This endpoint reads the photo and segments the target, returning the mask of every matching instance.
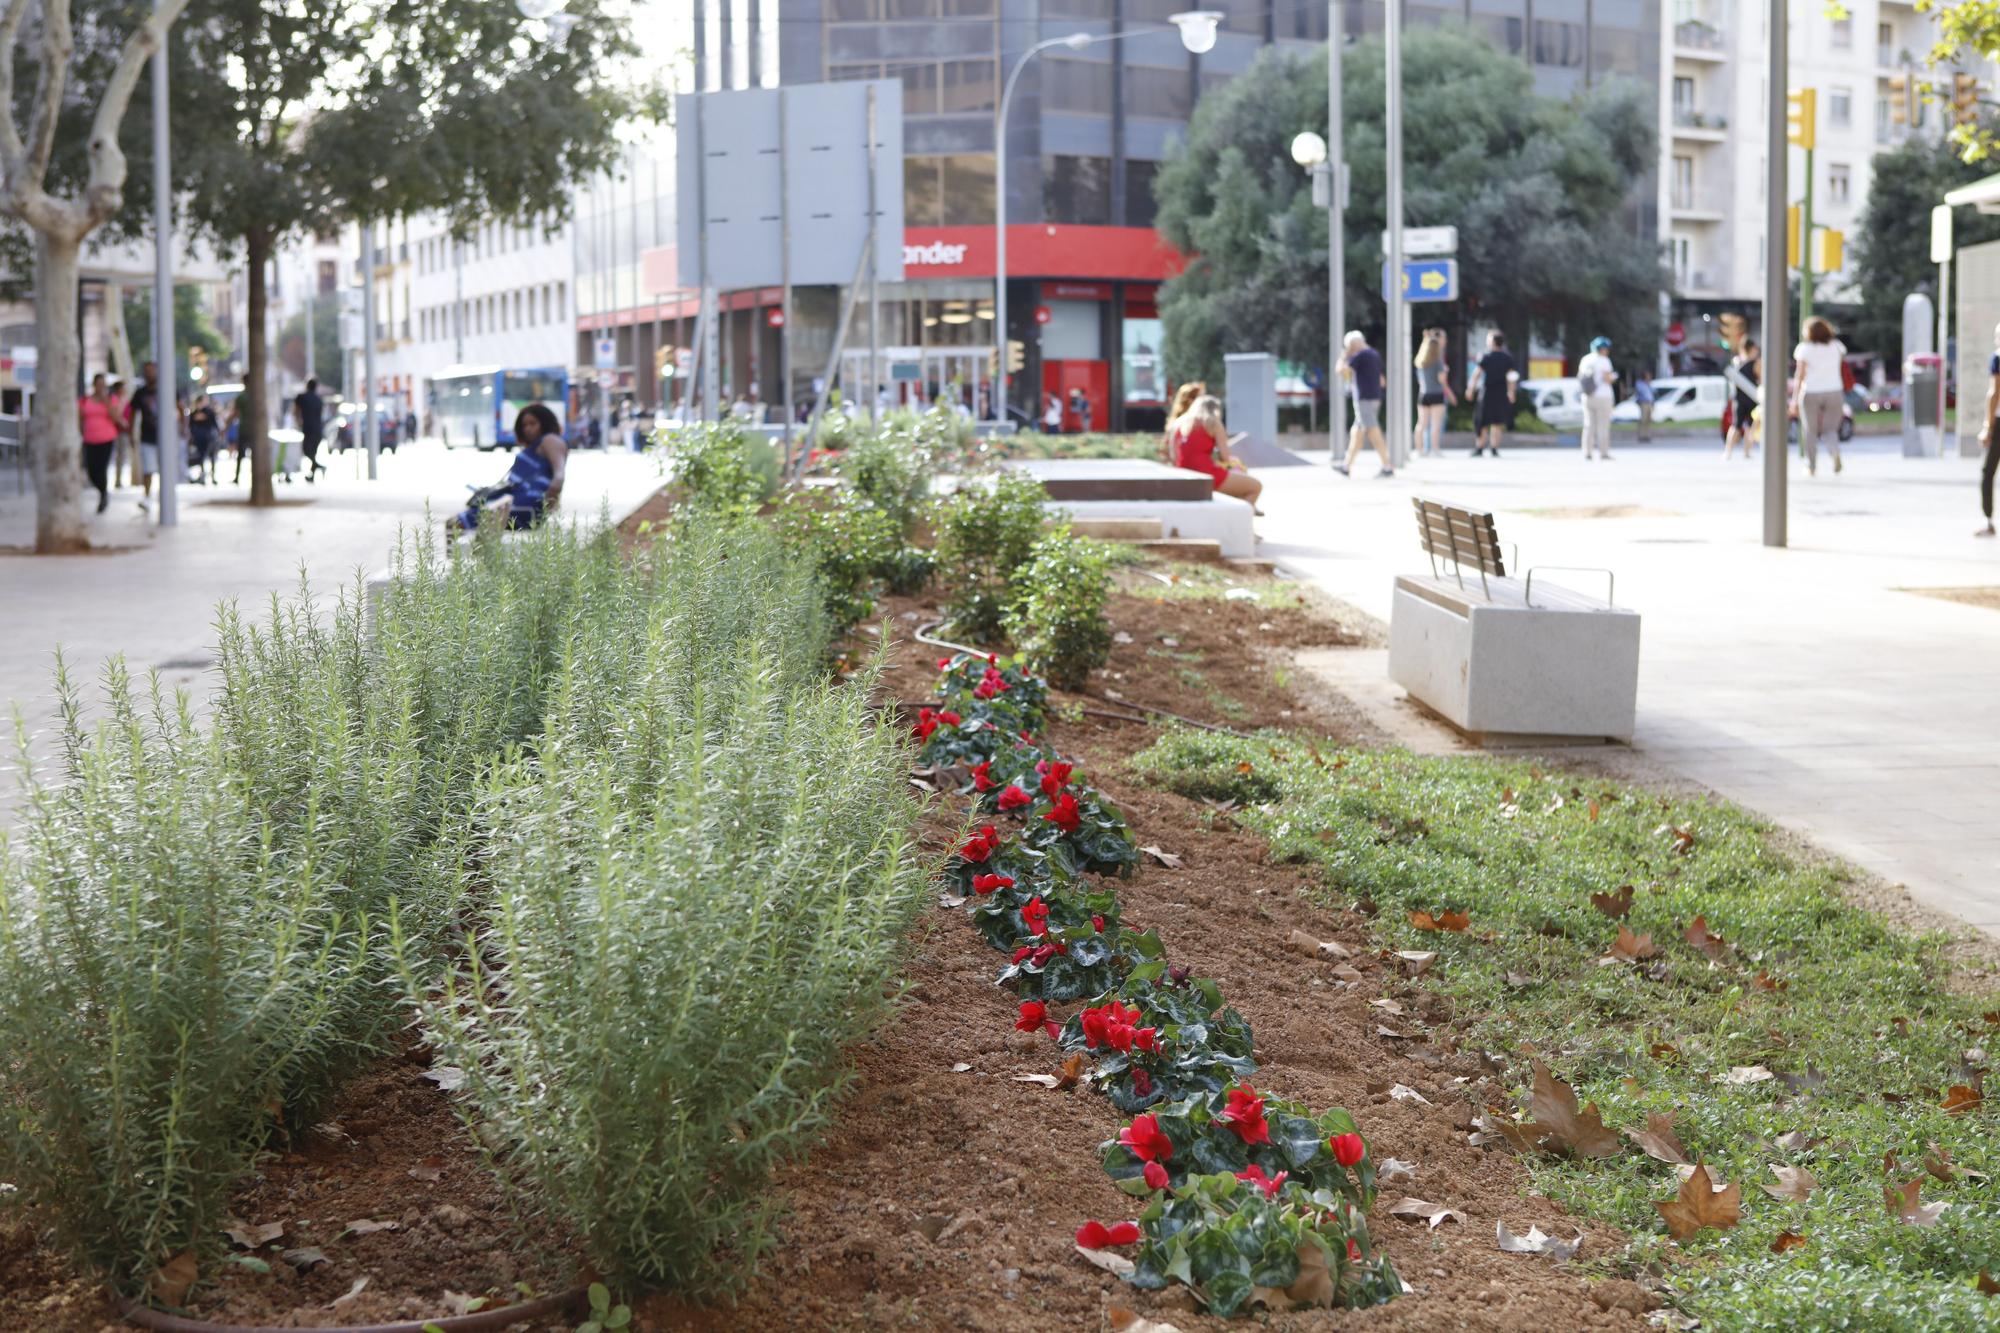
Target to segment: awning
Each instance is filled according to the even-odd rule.
[[[1946,193],[1943,203],[1950,206],[1974,206],[1978,212],[1988,214],[2000,213],[2000,173]]]

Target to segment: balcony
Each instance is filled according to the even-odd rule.
[[[1673,108],[1672,126],[1674,138],[1715,143],[1724,142],[1728,125],[1727,115],[1702,112],[1691,107],[1678,105]]]
[[[1671,217],[1675,220],[1697,223],[1719,223],[1726,220],[1728,201],[1721,190],[1677,189],[1672,190],[1669,209]]]
[[[1673,33],[1674,55],[1703,60],[1721,61],[1726,59],[1726,36],[1720,28],[1700,20],[1691,20],[1674,25]]]

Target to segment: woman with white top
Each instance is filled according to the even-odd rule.
[[[1805,339],[1794,349],[1795,370],[1791,396],[1799,415],[1801,436],[1810,473],[1816,473],[1817,445],[1823,439],[1831,455],[1836,474],[1843,469],[1837,441],[1843,413],[1844,387],[1843,367],[1846,350],[1825,318],[1815,317],[1806,322]]]

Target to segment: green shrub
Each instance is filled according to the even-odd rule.
[[[1015,574],[1016,593],[1003,618],[1005,629],[1027,663],[1060,689],[1082,689],[1090,672],[1107,662],[1112,641],[1106,610],[1110,592],[1110,554],[1103,544],[1072,536],[1066,529],[1046,534],[1034,546],[1031,559]]]
[[[665,460],[673,478],[684,488],[688,504],[701,511],[754,512],[776,495],[781,479],[781,463],[778,448],[762,436],[733,420],[689,425],[666,436]]]
[[[944,602],[953,633],[977,641],[994,641],[1004,634],[1006,610],[1013,599],[1016,573],[1029,560],[1048,520],[1043,505],[1046,495],[1040,483],[1024,473],[1008,470],[996,474],[989,485],[972,485],[960,490],[940,510],[936,548],[937,563],[951,590]]]
[[[1270,762],[1296,747],[1280,740],[1276,733],[1249,739],[1192,728],[1176,727],[1167,730],[1153,745],[1132,759],[1133,768],[1156,779],[1169,790],[1192,799],[1235,802],[1242,805],[1258,805],[1280,798],[1285,764]]]
[[[849,629],[873,612],[876,579],[884,568],[892,568],[901,553],[894,520],[887,513],[849,492],[828,491],[819,493],[793,492],[784,497],[778,512],[778,525],[787,546],[815,570],[822,586],[826,611],[838,631]]]
[[[935,466],[932,449],[910,414],[888,414],[879,430],[859,432],[834,465],[838,474],[848,480],[856,493],[894,520],[899,541],[907,541],[929,507],[930,478]]]
[[[551,1216],[578,1234],[592,1262],[611,1276],[709,1295],[740,1284],[769,1239],[768,1173],[809,1141],[845,1076],[844,1051],[887,1012],[901,932],[925,902],[925,871],[910,850],[914,817],[903,737],[873,723],[867,688],[795,683],[826,647],[787,621],[812,599],[812,582],[766,533],[743,532],[720,562],[713,544],[665,553],[661,596],[671,604],[709,609],[703,622],[666,615],[600,653],[579,640],[538,754],[498,772],[478,810],[475,845],[483,880],[464,885],[483,917],[439,995],[415,967],[407,977],[430,1043],[467,1074],[465,1111],[485,1127],[495,1172],[531,1214]]]

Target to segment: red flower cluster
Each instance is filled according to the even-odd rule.
[[[1048,1019],[1046,1007],[1041,1001],[1022,1001],[1019,1007],[1019,1014],[1015,1026],[1016,1030],[1029,1032],[1044,1031],[1053,1039],[1059,1035],[1059,1028],[1053,1021]]]
[[[1021,908],[1021,916],[1031,935],[1040,936],[1046,933],[1049,910],[1047,904],[1037,895]]]
[[[1280,1170],[1275,1177],[1268,1176],[1260,1165],[1253,1163],[1246,1170],[1236,1173],[1237,1178],[1251,1183],[1262,1189],[1266,1198],[1274,1198],[1290,1173]]]
[[[972,863],[984,863],[999,846],[1002,839],[994,825],[984,825],[959,848],[958,853],[965,861]]]
[[[1118,1223],[1108,1228],[1098,1221],[1093,1220],[1085,1223],[1076,1233],[1076,1243],[1084,1249],[1093,1250],[1137,1243],[1142,1236],[1136,1223],[1129,1221]]]
[[[1004,813],[1032,804],[1034,798],[1018,785],[1010,785],[1002,791],[997,799],[998,809]]]
[[[1080,814],[1078,804],[1073,795],[1064,790],[1054,800],[1051,809],[1042,816],[1044,821],[1053,823],[1065,833],[1074,831],[1080,823]]]
[[[1049,959],[1058,954],[1066,954],[1066,946],[1058,941],[1052,941],[1038,946],[1024,945],[1017,948],[1011,960],[1015,965],[1027,960],[1031,966],[1040,967],[1045,966]]]
[[[1016,882],[1012,877],[990,873],[976,876],[972,886],[975,893],[982,895],[991,893],[1000,888],[1013,888]]]
[[[1134,1156],[1147,1163],[1163,1162],[1171,1158],[1173,1151],[1171,1139],[1159,1128],[1157,1117],[1150,1115],[1138,1115],[1119,1135],[1118,1142],[1129,1149]]]
[[[1000,694],[1011,689],[1001,672],[995,666],[989,665],[986,670],[979,685],[973,690],[974,696],[982,701],[988,701]]]
[[[1215,1117],[1228,1124],[1245,1144],[1269,1143],[1269,1134],[1264,1112],[1264,1100],[1248,1083],[1229,1090],[1226,1109]]]
[[[982,793],[990,790],[1000,784],[990,774],[991,761],[984,761],[971,767],[970,771],[976,791]]]
[[[1361,1161],[1365,1153],[1365,1143],[1358,1133],[1350,1132],[1332,1136],[1329,1141],[1329,1146],[1336,1160],[1342,1167],[1351,1168]]]
[[[1070,782],[1074,767],[1069,762],[1044,760],[1037,763],[1035,770],[1040,780],[1040,790],[1046,795],[1052,797]]]
[[[1086,1045],[1093,1049],[1103,1045],[1123,1052],[1134,1050],[1156,1050],[1156,1028],[1135,1026],[1144,1014],[1136,1007],[1129,1008],[1114,1000],[1107,1004],[1080,1012],[1079,1018]]]
[[[913,729],[920,741],[927,741],[935,730],[941,725],[956,727],[962,722],[961,715],[949,710],[935,710],[925,707],[920,710],[918,720]]]

